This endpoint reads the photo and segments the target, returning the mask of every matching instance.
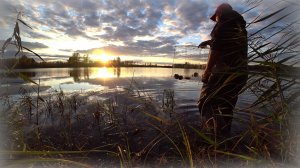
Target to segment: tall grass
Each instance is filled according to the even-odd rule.
[[[297,135],[291,119],[295,114],[292,108],[293,103],[299,100],[299,92],[293,88],[299,88],[299,76],[295,75],[295,64],[299,59],[299,43],[298,32],[293,29],[293,25],[298,24],[298,20],[287,23],[284,19],[293,14],[294,10],[284,14],[290,7],[285,7],[264,16],[260,15],[248,23],[248,30],[253,26],[257,30],[249,34],[249,64],[255,65],[255,69],[250,69],[248,82],[242,92],[251,92],[257,99],[248,107],[244,109],[236,109],[236,112],[242,111],[247,113],[249,119],[235,118],[240,124],[247,127],[244,131],[231,137],[221,138],[217,137],[216,123],[213,119],[200,124],[191,121],[176,112],[175,90],[165,90],[163,94],[162,103],[155,102],[152,97],[142,90],[133,79],[126,93],[118,94],[104,101],[97,100],[89,109],[78,93],[66,94],[61,90],[42,97],[37,89],[35,96],[24,89],[20,90],[21,99],[19,104],[23,107],[11,105],[9,98],[5,98],[10,106],[7,117],[10,144],[6,151],[0,151],[1,154],[9,155],[13,158],[17,158],[21,155],[28,157],[28,160],[20,160],[20,164],[34,165],[38,162],[42,162],[44,166],[49,166],[49,162],[53,161],[69,165],[74,165],[80,167],[89,167],[88,162],[92,159],[100,159],[97,164],[104,160],[107,165],[117,163],[122,167],[148,166],[152,164],[163,166],[198,167],[215,167],[226,164],[231,164],[237,160],[241,166],[254,166],[263,161],[270,161],[272,165],[293,162],[297,147],[294,139]],[[13,34],[4,44],[2,48],[2,55],[8,45],[15,45],[21,53],[23,49],[31,52],[30,49],[23,47],[18,26],[19,22],[30,27],[18,17]],[[260,7],[260,2],[251,1],[249,9],[246,13]],[[35,113],[37,126],[32,128],[31,117]],[[20,77],[39,86],[39,84],[24,75],[20,75]],[[126,96],[125,105],[120,100],[120,96]],[[50,116],[52,122],[50,126],[45,124]],[[169,114],[169,118],[163,117],[165,113]],[[7,69],[8,72],[14,69]],[[275,43],[274,39],[279,39]]]
[[[249,62],[259,66],[261,70],[250,71],[250,76],[248,84],[245,88],[250,90],[257,96],[257,100],[250,107],[249,111],[259,110],[265,113],[265,117],[259,120],[251,119],[249,130],[253,138],[248,147],[252,153],[258,153],[268,159],[279,157],[282,162],[291,160],[296,151],[292,151],[289,147],[295,140],[295,131],[290,128],[294,123],[290,121],[293,114],[292,104],[299,100],[298,97],[299,94],[293,90],[299,87],[299,84],[296,65],[298,64],[299,48],[300,41],[298,37],[300,33],[292,27],[300,22],[296,16],[289,24],[285,19],[297,12],[299,7],[293,8],[289,5],[274,12],[256,19],[251,22],[248,27],[254,26],[256,24],[262,24],[263,26],[249,36]],[[281,153],[277,156],[271,153]]]

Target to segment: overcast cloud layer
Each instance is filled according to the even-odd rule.
[[[142,57],[146,55],[159,56],[167,57],[172,55],[175,45],[190,44],[197,44],[209,38],[209,34],[214,24],[209,18],[214,12],[217,5],[225,1],[209,0],[151,0],[147,1],[139,0],[65,0],[61,1],[45,0],[35,0],[31,1],[17,0],[13,1],[9,0],[0,0],[0,40],[4,40],[11,35],[16,17],[16,10],[21,10],[24,14],[23,18],[27,23],[33,27],[33,30],[21,26],[21,34],[29,47],[36,48],[39,53],[43,55],[71,55],[72,52],[79,51],[82,53],[92,53],[97,49],[106,50],[110,55],[121,56],[131,56]],[[253,10],[243,15],[248,23],[260,14],[266,15],[290,3],[277,0],[266,0],[261,2],[261,5]],[[231,0],[229,2],[235,10],[242,13],[256,4],[247,1]],[[249,33],[253,32],[262,25],[257,25],[248,29]],[[299,4],[295,0],[294,5],[299,7]]]

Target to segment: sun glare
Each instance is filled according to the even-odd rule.
[[[104,50],[97,49],[93,51],[92,54],[94,60],[99,61],[103,63],[107,63],[111,58],[107,55],[108,54],[103,51]]]
[[[114,75],[112,71],[110,71],[112,70],[105,67],[101,68],[99,68],[96,74],[96,75],[98,78],[102,78],[107,79],[105,78],[110,78],[114,77]]]
[[[102,63],[106,63],[110,60],[109,56],[105,55],[106,54],[102,54],[100,55],[95,55],[94,57],[96,61],[101,61]]]

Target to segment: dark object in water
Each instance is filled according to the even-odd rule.
[[[193,76],[196,77],[200,76],[199,75],[199,73],[195,72]]]
[[[183,79],[183,76],[181,75],[179,75],[178,79],[181,80]]]
[[[178,79],[179,77],[178,73],[177,75],[176,73],[174,76],[175,79]]]
[[[192,78],[190,77],[185,77],[185,79],[190,80]]]

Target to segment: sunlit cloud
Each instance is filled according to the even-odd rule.
[[[103,49],[95,49],[91,51],[90,50],[89,55],[92,60],[99,61],[103,63],[107,63],[108,61],[113,59],[112,55],[111,55],[110,51],[106,51]]]

